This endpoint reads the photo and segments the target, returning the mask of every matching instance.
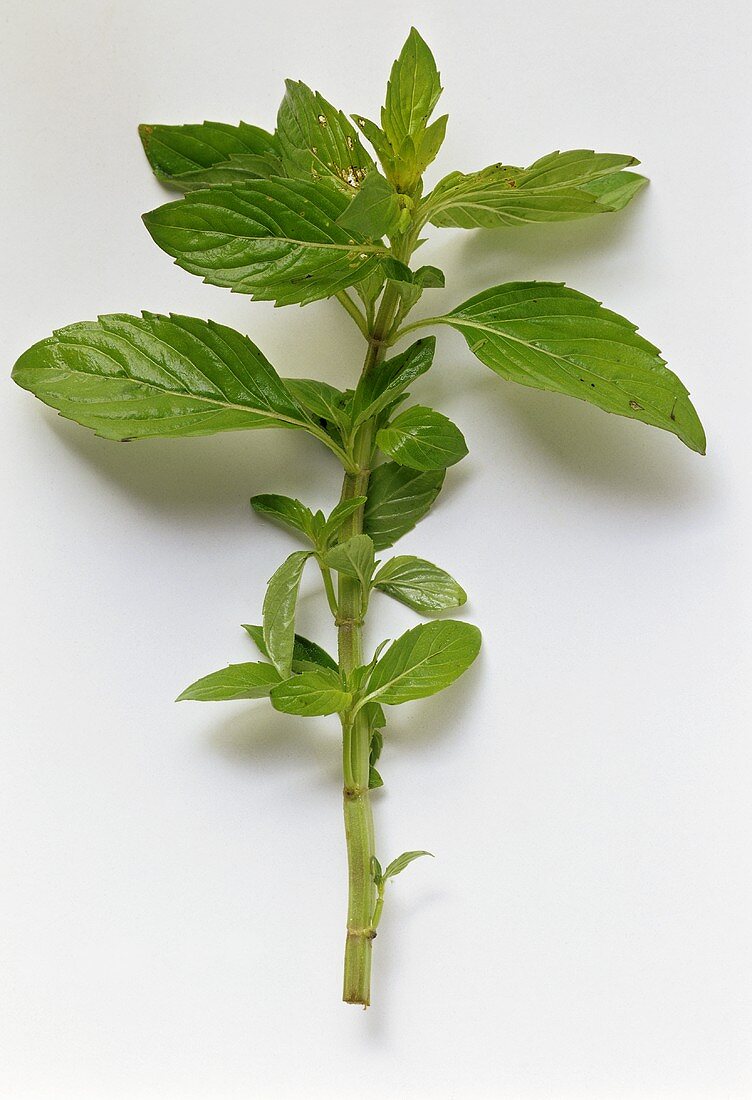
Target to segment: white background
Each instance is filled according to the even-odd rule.
[[[580,0],[339,4],[5,0],[2,9],[2,332],[3,646],[0,877],[0,1095],[25,1098],[448,1097],[750,1097],[750,982],[749,503],[749,20],[747,4]],[[302,78],[347,110],[376,115],[388,69],[413,21],[436,51],[451,123],[437,173],[495,162],[527,163],[552,149],[584,146],[638,154],[653,184],[626,213],[584,222],[485,234],[436,231],[420,257],[447,269],[447,290],[429,292],[420,308],[434,313],[489,285],[520,277],[564,280],[638,322],[690,388],[710,437],[704,460],[667,435],[565,398],[507,385],[473,360],[459,334],[442,331],[436,367],[414,395],[445,410],[464,429],[471,450],[430,515],[400,546],[450,568],[471,593],[465,613],[484,633],[483,659],[446,695],[392,711],[376,811],[380,854],[424,846],[435,852],[394,883],[375,948],[374,1005],[366,1014],[339,1003],[346,886],[335,723],[289,719],[260,704],[173,705],[185,683],[227,662],[254,658],[239,623],[257,621],[266,580],[296,542],[250,514],[250,494],[277,490],[330,506],[339,492],[336,463],[294,432],[114,445],[59,419],[9,382],[13,359],[55,327],[110,311],[175,310],[232,324],[253,336],[281,372],[351,383],[362,352],[354,326],[334,303],[277,310],[207,286],[178,269],[152,244],[138,217],[171,197],[152,179],[136,136],[136,123],[243,119],[272,128],[284,76]],[[302,631],[333,640],[311,572],[300,604]],[[375,611],[370,642],[414,623],[413,614],[383,598]]]

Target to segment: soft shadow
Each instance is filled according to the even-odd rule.
[[[181,518],[204,517],[216,519],[218,515],[236,511],[238,498],[246,500],[255,493],[276,491],[316,501],[321,494],[321,486],[330,484],[335,503],[338,483],[339,467],[334,456],[329,456],[317,441],[302,432],[277,430],[239,431],[186,439],[146,439],[123,444],[105,440],[49,412],[48,423],[64,447],[93,468],[125,497],[136,498],[142,507]]]
[[[563,475],[584,491],[598,496],[628,500],[650,507],[681,509],[700,507],[720,499],[717,472],[711,461],[688,450],[670,433],[601,410],[582,401],[554,393],[541,392],[504,381],[481,367],[482,372],[463,391],[472,395],[480,417],[498,426],[496,447],[481,458],[505,465],[519,448],[534,449],[536,462],[543,465],[542,477],[548,472],[559,481]],[[462,363],[453,369],[467,373],[468,364]]]
[[[291,761],[296,772],[305,774],[307,787],[316,784],[341,790],[341,755],[338,724],[335,717],[316,721],[283,714],[272,709],[266,700],[256,706],[250,701],[247,710],[207,725],[206,740],[211,749],[223,757],[241,766],[250,768],[255,772],[279,773],[289,779]]]
[[[571,263],[583,257],[612,251],[617,257],[640,230],[638,203],[612,216],[607,214],[569,222],[529,225],[500,230],[474,231],[467,234],[461,245],[462,268],[472,273],[473,283],[481,287],[499,282],[500,264],[503,264],[504,280],[548,278],[552,263]]]

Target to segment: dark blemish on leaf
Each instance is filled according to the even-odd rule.
[[[327,127],[328,123],[325,115],[319,113],[318,118],[319,124],[323,127]]]
[[[632,399],[629,403],[630,409],[637,411],[643,410],[643,406],[640,405],[636,400]]]

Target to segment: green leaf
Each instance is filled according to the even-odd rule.
[[[295,633],[292,660],[292,672],[297,673],[306,671],[311,664],[317,665],[338,672],[338,666],[335,660],[318,644],[298,634]],[[243,627],[258,647],[263,656],[270,657],[263,636],[263,626],[243,624]]]
[[[176,315],[164,316],[145,312],[141,318],[117,313],[66,327],[28,349],[13,368],[13,379],[64,416],[92,429],[105,438],[121,440],[155,436],[186,436],[241,429],[279,427],[303,429],[322,437],[321,430],[313,423],[258,348],[247,337],[214,322]]]
[[[327,383],[316,379],[286,378],[285,384],[298,402],[314,420],[318,421],[323,429],[332,435],[332,428],[336,429],[333,436],[341,442],[342,434],[349,430],[350,424],[348,407],[349,403],[349,395]]]
[[[424,289],[435,288],[443,288],[445,284],[445,275],[439,268],[431,266],[424,266],[410,273],[410,280],[399,282],[399,287],[401,295],[401,310],[403,316],[412,309],[422,296]]]
[[[386,562],[374,577],[373,586],[417,611],[428,614],[463,605],[467,598],[465,591],[446,571],[429,562],[414,556],[397,556]]]
[[[614,188],[614,200],[610,201],[610,185],[601,182],[615,175],[619,177],[625,167],[639,163],[634,157],[620,154],[599,154],[587,149],[548,154],[526,169],[497,164],[472,174],[453,173],[441,180],[422,205],[422,216],[438,227],[479,228],[499,228],[535,222],[564,221],[621,209],[641,187],[643,178],[627,172],[630,182],[622,180]]]
[[[601,177],[585,185],[580,189],[596,196],[598,203],[605,206],[611,211],[622,210],[649,181],[645,176],[626,171],[622,171],[607,176]]]
[[[381,117],[383,132],[396,153],[403,144],[405,138],[419,139],[425,131],[427,122],[438,100],[442,90],[438,71],[432,53],[415,28],[412,28],[399,56],[392,67]]]
[[[606,309],[598,301],[556,282],[515,282],[485,290],[440,319],[461,331],[475,355],[502,377],[531,387],[563,393],[589,402],[605,410],[671,431],[693,450],[705,454],[705,434],[683,384],[666,366],[657,349],[640,335],[630,321]]]
[[[180,694],[177,700],[218,701],[240,699],[254,699],[268,696],[272,688],[280,682],[280,675],[273,665],[262,662],[250,662],[248,663],[234,664],[206,676],[193,683]]]
[[[410,851],[402,854],[390,863],[384,871],[382,877],[383,881],[395,876],[405,869],[413,861],[423,856],[431,856],[433,859],[433,854],[426,851]]]
[[[222,161],[210,167],[186,174],[171,181],[171,186],[185,193],[209,188],[230,186],[260,179],[271,179],[286,176],[281,160],[271,154],[260,156],[249,154],[234,154],[226,161]]]
[[[374,882],[377,886],[382,882],[382,869],[378,859],[374,856],[371,857],[370,867],[372,878]]]
[[[350,704],[352,697],[350,693],[343,690],[339,676],[331,670],[322,668],[304,672],[278,684],[271,690],[271,701],[274,708],[283,712],[303,716],[320,716],[345,711]]]
[[[368,789],[376,789],[384,785],[383,779],[377,769],[373,766],[369,764],[369,770]]]
[[[374,554],[374,544],[371,538],[366,534],[358,534],[331,548],[326,555],[326,564],[341,574],[358,579],[365,589],[369,588],[375,565]]]
[[[194,192],[145,214],[142,219],[155,242],[185,270],[203,277],[205,282],[251,296],[255,300],[273,300],[278,305],[309,302],[330,296],[366,278],[387,250],[344,230],[335,222],[347,205],[347,197],[326,184],[289,179],[253,180],[241,186],[221,187]]]
[[[294,646],[294,633],[295,610],[303,569],[311,551],[297,551],[292,553],[276,571],[269,582],[263,605],[263,631],[264,641],[269,657],[283,678],[290,677]]]
[[[277,136],[283,159],[288,174],[308,181],[321,179],[333,184],[351,196],[375,164],[364,148],[357,133],[345,115],[301,82],[287,80],[286,93],[279,110],[277,125]]]
[[[269,174],[284,175],[276,137],[261,128],[241,122],[238,126],[208,121],[200,124],[179,125],[175,126],[143,124],[139,126],[139,133],[146,155],[155,174],[160,181],[181,191],[187,191],[213,185],[224,171],[227,176],[226,183],[235,178],[261,177]]]
[[[406,351],[382,364],[375,370],[366,373],[358,383],[353,399],[352,406],[353,426],[357,427],[366,420],[372,418],[388,406],[417,378],[429,369],[433,360],[435,349],[435,337],[418,339]]]
[[[417,174],[421,176],[436,157],[444,141],[449,116],[445,114],[434,121],[424,132],[415,144],[415,161]]]
[[[337,220],[340,226],[370,239],[378,239],[386,235],[391,236],[398,226],[402,214],[398,196],[394,186],[373,168],[367,175],[349,206]]]
[[[419,470],[443,469],[461,460],[468,452],[464,437],[450,419],[434,410],[421,406],[414,406],[401,413],[376,435],[376,443],[381,450],[402,465]]]
[[[338,535],[344,522],[355,512],[359,510],[366,502],[367,498],[365,496],[361,496],[342,501],[337,504],[330,514],[326,522],[324,533],[324,537],[327,543],[332,542]]]
[[[419,472],[401,466],[393,461],[377,466],[371,475],[368,490],[368,499],[364,512],[364,531],[372,537],[376,551],[387,548],[413,528],[416,524],[429,510],[440,490],[446,473],[442,470]]]
[[[478,628],[468,623],[452,620],[442,620],[415,626],[395,641],[378,661],[368,680],[366,699],[378,699],[383,704],[395,705],[432,695],[453,683],[474,661],[480,649],[481,637]]]
[[[253,496],[250,502],[255,512],[272,520],[286,527],[303,533],[307,538],[311,538],[314,520],[311,510],[300,501],[280,494],[261,494]]]

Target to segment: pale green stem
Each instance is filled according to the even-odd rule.
[[[368,339],[369,335],[367,321],[360,309],[347,292],[343,290],[336,294],[337,299],[354,321],[363,335]]]
[[[349,892],[344,971],[343,1000],[366,1006],[370,1003],[370,981],[375,895],[371,864],[375,851],[373,819],[369,791],[370,729],[365,711],[360,710],[355,716],[343,716],[344,816],[347,848]],[[362,636],[364,594],[359,580],[340,574],[337,623],[340,670],[345,677],[363,663]],[[354,444],[354,455],[357,472],[345,474],[341,501],[366,496],[374,447],[374,423],[368,420],[358,431]],[[399,292],[388,282],[373,328],[362,376],[375,369],[382,360],[399,301]],[[363,507],[348,517],[339,535],[340,543],[363,531]]]

